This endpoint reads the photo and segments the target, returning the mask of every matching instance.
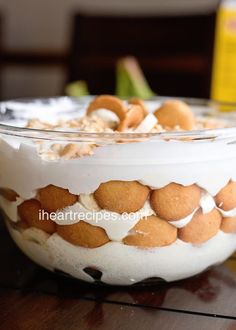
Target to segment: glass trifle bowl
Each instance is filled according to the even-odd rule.
[[[111,96],[106,95],[93,98],[88,97],[77,99],[63,97],[57,98],[8,101],[0,103],[0,204],[7,227],[12,238],[21,250],[33,261],[51,271],[60,271],[75,278],[89,282],[99,282],[115,285],[131,285],[151,279],[161,279],[169,282],[190,277],[226,260],[236,249],[236,116],[234,112],[221,113],[218,109],[223,105],[216,102],[200,100],[177,100],[158,98],[144,102],[138,99],[123,101]]]

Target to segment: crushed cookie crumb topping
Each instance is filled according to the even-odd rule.
[[[60,119],[54,124],[39,120],[37,118],[29,120],[26,126],[27,128],[47,130],[70,131],[76,133],[86,132],[87,133],[115,133],[119,132],[126,133],[158,133],[172,131],[185,131],[187,126],[191,130],[205,129],[226,127],[225,123],[219,120],[210,118],[196,118],[190,107],[182,101],[171,100],[163,103],[154,113],[150,113],[141,99],[132,99],[126,103],[116,97],[108,95],[101,95],[94,99],[89,105],[86,114],[81,117],[64,120]],[[62,159],[67,160],[92,155],[95,148],[100,146],[93,142],[65,143],[51,143],[37,140],[35,141],[39,155],[46,160],[55,160]],[[111,118],[100,114],[98,110],[105,110],[112,113],[117,117],[117,120]],[[114,143],[121,143],[119,141],[114,140]]]

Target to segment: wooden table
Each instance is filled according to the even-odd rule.
[[[33,264],[21,253],[10,239],[5,229],[0,228],[0,257],[2,261],[0,276],[0,330],[55,329],[117,329],[126,330],[133,329],[137,330],[150,329],[173,330],[183,329],[200,330],[236,329],[236,257],[231,257],[227,262],[191,279],[177,282],[171,284],[163,283],[157,286],[143,287],[112,287],[87,284],[49,272]]]

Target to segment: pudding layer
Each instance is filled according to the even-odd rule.
[[[102,272],[101,280],[106,284],[130,285],[141,281],[145,279],[156,277],[169,281],[179,280],[199,273],[211,266],[222,262],[235,251],[236,245],[235,234],[226,234],[220,231],[216,236],[201,246],[201,248],[178,240],[170,246],[145,250],[125,245],[118,242],[111,242],[101,247],[94,249],[89,249],[75,246],[67,242],[55,233],[50,237],[43,237],[43,243],[39,230],[28,229],[22,233],[8,226],[12,237],[17,244],[27,256],[37,263],[51,270],[55,269],[60,270],[76,278],[91,282],[94,280],[83,270],[88,267],[93,268]]]

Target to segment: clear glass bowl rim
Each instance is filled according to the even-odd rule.
[[[74,132],[70,131],[49,130],[37,129],[15,126],[0,123],[0,134],[17,137],[44,140],[67,141],[79,142],[84,141],[95,141],[100,140],[109,142],[120,141],[127,141],[142,140],[147,138],[151,138],[155,140],[171,139],[178,140],[198,140],[221,139],[232,137],[236,137],[236,123],[233,127],[210,129],[206,129],[190,131],[172,132],[148,133],[135,133],[131,132],[127,133],[97,133],[78,131]],[[235,124],[236,122],[236,102],[222,102],[214,100],[193,98],[179,97],[156,96],[146,101],[163,101],[171,99],[175,99],[182,100],[191,105],[200,106],[208,106],[211,114],[216,117],[225,114],[229,116],[233,114],[235,117]],[[85,100],[90,100],[95,96],[89,96],[76,98],[63,96],[61,97],[31,98],[22,98],[5,101],[0,102],[0,112],[2,115],[2,108],[6,109],[7,104],[11,102],[22,104],[26,103],[29,104],[36,101],[45,103],[54,100],[66,99],[71,101],[81,107],[84,105]],[[220,107],[226,107],[231,110],[228,112],[221,112],[216,109]],[[10,107],[7,109],[11,110]]]

